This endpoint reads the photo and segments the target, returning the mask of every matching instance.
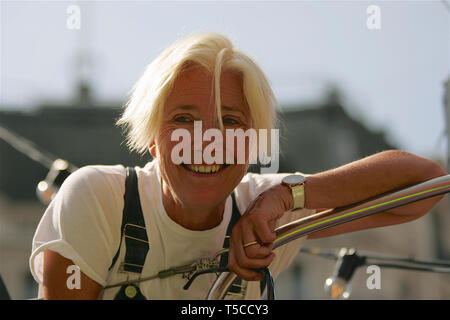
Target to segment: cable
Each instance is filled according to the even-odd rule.
[[[39,182],[36,189],[36,193],[38,198],[44,205],[48,205],[55,196],[65,179],[72,173],[78,169],[76,166],[47,152],[42,150],[32,142],[22,137],[1,125],[0,126],[0,138],[17,150],[36,162],[49,169],[49,171],[45,180]]]
[[[55,162],[58,158],[54,155],[48,152],[43,150],[27,139],[13,132],[9,129],[2,125],[0,125],[0,138],[18,151],[50,170]],[[73,172],[78,169],[75,165],[69,163],[69,165],[67,169],[69,172]]]
[[[0,126],[0,137],[11,146],[20,152],[49,169],[50,169],[54,161],[58,157],[55,157],[49,153],[41,150],[32,142],[12,132],[8,129],[1,125]]]
[[[367,252],[363,251],[357,251],[361,254],[364,255],[369,259],[383,260],[386,261],[403,262],[415,264],[419,264],[440,267],[449,267],[450,269],[450,261],[438,260],[434,260],[428,261],[411,258],[398,257],[394,256],[380,254]]]
[[[373,263],[374,264],[380,267],[389,268],[402,269],[406,270],[423,271],[433,272],[442,273],[450,273],[450,268],[434,267],[411,266],[394,264],[384,263],[379,264]]]
[[[395,268],[396,267],[412,270],[415,268],[419,271],[432,271],[432,269],[439,270],[435,272],[450,272],[450,261],[440,260],[420,260],[412,258],[401,257],[384,254],[381,254],[368,251],[362,251],[358,250],[357,252],[359,257],[366,259],[367,263],[365,265],[375,264],[379,266],[383,266]],[[323,249],[315,247],[310,248],[305,247],[300,250],[300,252],[314,255],[333,260],[338,260],[339,258],[337,252],[340,250],[334,249]],[[392,263],[377,263],[375,260],[391,262]]]

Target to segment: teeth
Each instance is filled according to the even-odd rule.
[[[220,170],[222,166],[218,165],[187,165],[189,169],[195,172],[206,173],[214,173]]]

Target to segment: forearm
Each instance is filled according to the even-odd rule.
[[[331,170],[308,176],[305,182],[305,208],[316,210],[337,208],[361,202],[390,191],[420,183],[447,174],[439,165],[432,161],[406,152],[395,150],[382,152]],[[408,222],[418,218],[427,213],[443,196],[439,196],[406,205],[341,224],[310,234],[307,238],[320,238],[367,229],[392,225]],[[294,205],[293,196],[290,188],[282,184],[278,184],[268,190],[257,198],[259,206],[251,208],[255,214],[246,216],[258,220],[269,221],[269,226],[272,231],[274,227],[272,220],[277,219],[286,211],[292,209]],[[243,228],[242,234],[253,228]],[[255,221],[252,225],[259,225]]]
[[[389,191],[412,185],[447,174],[440,165],[432,161],[403,151],[392,150],[379,153],[334,169],[308,176],[305,183],[305,208],[310,209],[330,209],[358,203]],[[308,238],[320,238],[367,229],[398,224],[408,222],[419,218],[428,212],[443,196],[439,196],[413,203],[373,215],[352,221],[320,231],[308,236]],[[293,205],[292,193],[289,188],[283,185],[279,185],[274,189],[284,205],[286,210],[292,209]]]
[[[370,198],[388,191],[415,184],[446,174],[446,172],[436,163],[427,159],[403,151],[395,150],[390,150],[373,155],[337,168],[309,176],[305,185],[305,206],[309,209],[313,209],[334,208],[351,204]]]

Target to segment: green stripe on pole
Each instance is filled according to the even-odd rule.
[[[416,196],[435,191],[443,189],[449,187],[450,185],[446,185],[444,186],[443,186],[420,192],[406,196],[398,198],[378,204],[365,208],[360,209],[353,212],[347,213],[340,216],[335,217],[327,219],[299,229],[293,231],[275,240],[274,243],[276,243],[288,237],[297,233],[305,230],[309,228],[317,226],[327,222],[329,222],[345,217],[352,215],[375,208],[392,203],[396,202]]]

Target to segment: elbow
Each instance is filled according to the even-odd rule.
[[[423,169],[416,173],[418,174],[415,178],[419,180],[416,182],[422,182],[448,175],[448,174],[444,168],[438,163],[434,161],[430,160],[421,168]],[[441,199],[441,196],[436,198]]]
[[[416,171],[415,175],[419,180],[423,181],[447,175],[447,171],[436,161],[416,155],[406,151],[400,150],[387,150],[383,153],[392,159],[397,160],[401,163],[404,169],[409,170]]]
[[[425,174],[424,173],[426,181],[427,180],[443,176],[448,175],[447,171],[437,162],[431,160],[430,159],[426,170],[424,170]]]
[[[438,177],[443,176],[448,174],[448,173],[439,163],[435,162],[433,162],[434,166],[434,173],[435,177]]]

